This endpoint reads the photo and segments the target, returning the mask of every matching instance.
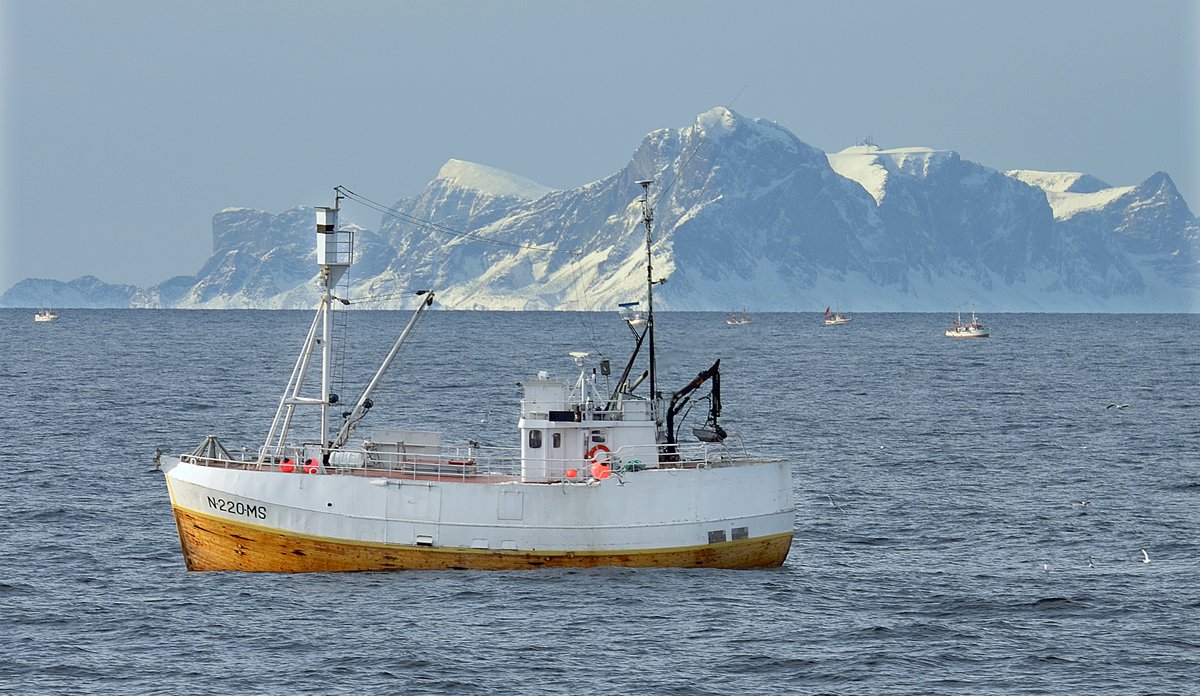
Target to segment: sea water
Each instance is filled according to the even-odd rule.
[[[155,450],[189,451],[213,433],[233,452],[261,445],[311,319],[308,312],[63,310],[57,323],[34,323],[31,310],[2,310],[3,450],[0,469],[0,693],[464,693],[1023,693],[1197,693],[1200,674],[1200,316],[1003,314],[986,316],[990,339],[944,338],[948,314],[858,314],[851,325],[824,327],[818,314],[761,314],[747,326],[727,327],[720,313],[660,313],[656,338],[660,389],[670,394],[720,357],[725,426],[737,447],[791,461],[796,512],[794,545],[781,568],[747,571],[623,569],[282,575],[186,572]],[[378,393],[366,426],[446,430],[448,440],[514,445],[520,382],[545,369],[566,380],[577,376],[568,351],[603,353],[620,373],[634,340],[615,313],[487,313],[436,311],[427,314]],[[351,404],[408,319],[407,312],[347,311],[335,327],[335,390]],[[683,432],[702,422],[703,403],[689,415]]]

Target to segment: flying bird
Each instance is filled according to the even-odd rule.
[[[1110,403],[1106,407],[1106,409],[1110,409],[1115,408],[1119,410],[1128,408],[1131,406],[1128,404],[1119,404],[1114,402]]]
[[[1141,552],[1143,556],[1142,563],[1145,564],[1149,564],[1151,561],[1146,550],[1143,548]]]

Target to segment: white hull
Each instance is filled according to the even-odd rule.
[[[953,338],[987,338],[989,334],[985,326],[979,322],[973,310],[969,322],[964,323],[961,318],[961,313],[958,317],[952,324],[952,328],[945,330],[945,336]]]

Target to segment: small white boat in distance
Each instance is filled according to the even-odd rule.
[[[828,326],[835,325],[847,324],[853,321],[851,316],[843,314],[839,311],[830,313],[830,307],[827,307],[824,314],[824,324]]]
[[[57,320],[60,316],[51,309],[44,308],[35,313],[35,322],[48,322]]]
[[[973,310],[969,322],[963,323],[961,317],[961,311],[958,315],[957,319],[952,322],[952,327],[944,332],[947,337],[958,338],[987,338],[989,334],[985,326],[979,322]]]
[[[731,312],[726,320],[726,324],[732,326],[738,326],[752,323],[752,319],[746,310],[744,308],[740,315],[736,312]]]

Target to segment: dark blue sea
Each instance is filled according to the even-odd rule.
[[[796,538],[784,567],[752,571],[622,569],[285,575],[186,572],[162,476],[151,461],[156,448],[188,452],[212,432],[233,451],[260,446],[311,320],[307,311],[62,310],[59,322],[36,325],[32,310],[0,310],[4,406],[0,496],[0,692],[24,694],[977,694],[1196,694],[1200,687],[1200,316],[985,314],[992,338],[957,341],[943,337],[949,314],[857,314],[852,325],[825,328],[817,314],[759,314],[748,327],[726,327],[723,314],[661,313],[658,323],[660,386],[671,392],[721,357],[725,426],[755,452],[792,461]],[[448,438],[514,445],[520,381],[543,369],[570,379],[572,349],[611,355],[617,372],[633,341],[616,314],[436,312],[425,317],[377,396],[370,424],[446,430]],[[337,327],[337,388],[346,402],[357,395],[409,317],[407,312],[346,311]]]

